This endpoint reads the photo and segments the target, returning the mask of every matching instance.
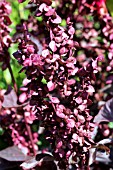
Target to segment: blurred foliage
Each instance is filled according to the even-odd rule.
[[[27,20],[30,13],[29,9],[25,9],[25,6],[28,4],[29,0],[27,0],[19,5],[18,0],[12,1],[14,0],[8,0],[6,1],[10,2],[12,9],[12,13],[10,14],[10,18],[12,22],[11,26],[10,24],[11,31],[10,35],[13,36],[15,34],[16,30],[16,25],[20,23],[21,21],[21,19]],[[12,55],[17,49],[18,48],[18,44],[13,44],[9,49],[10,57],[11,55],[11,62],[10,60],[12,70],[18,87],[20,87],[22,85],[22,81],[25,76],[25,74],[23,73],[18,73],[21,68],[21,67],[18,63],[14,58]],[[0,68],[0,89],[5,89],[7,88],[7,84],[11,84],[12,86],[12,82],[10,74],[8,69],[7,69],[4,71],[3,72]],[[107,6],[112,16],[113,16],[113,0],[107,0]],[[61,25],[65,27],[66,25],[66,21],[67,20],[63,19]],[[98,29],[100,28],[100,24],[97,22],[98,23],[93,23],[95,24],[95,28]],[[39,21],[42,21],[42,17],[37,17]],[[45,84],[47,83],[43,78],[42,82]],[[88,16],[89,18],[87,19],[92,20],[92,16]]]
[[[113,122],[109,122],[108,127],[109,125],[109,128],[113,129]]]
[[[9,1],[11,4],[12,8],[12,12],[10,16],[12,23],[10,26],[11,30],[10,36],[13,36],[16,32],[16,25],[20,23],[21,21],[21,19],[27,20],[30,12],[29,11],[28,9],[25,9],[25,6],[28,4],[29,0],[27,0],[23,3],[19,4],[17,0],[6,0]],[[23,73],[19,73],[19,72],[21,69],[22,68],[14,58],[12,54],[16,51],[17,51],[18,47],[18,43],[15,44],[11,44],[13,45],[9,48],[9,51],[11,58],[10,62],[14,77],[16,81],[18,87],[21,87],[22,85],[22,81],[25,77],[24,71]],[[11,76],[8,69],[7,69],[4,71],[3,72],[1,68],[0,70],[0,89],[7,89],[7,85],[9,84],[13,86]],[[48,147],[49,145],[49,144],[45,139],[43,134],[42,133],[39,137],[37,144],[39,147],[40,148]],[[2,137],[4,133],[3,129],[0,126],[0,150],[6,147],[7,145]],[[113,0],[107,0],[107,6],[113,18]],[[38,130],[38,126],[39,125],[35,124],[32,126],[32,130],[35,132],[39,131]],[[95,22],[94,25],[95,29],[100,29],[100,24],[99,22]],[[67,20],[63,19],[61,25],[65,27],[66,25],[66,21]],[[45,80],[43,77],[42,82],[43,84],[47,84],[46,78]],[[113,129],[113,122],[110,122],[109,125],[110,128]],[[88,16],[88,20],[91,21],[93,20],[93,18],[92,16]],[[42,21],[42,17],[37,17],[37,20],[41,22]],[[103,41],[101,37],[98,36],[97,39],[98,40],[101,42]],[[79,77],[77,76],[75,76],[76,81],[80,81]],[[76,30],[78,31],[78,37],[80,36],[81,32],[80,30]],[[80,51],[78,53],[79,55],[83,53],[84,52]],[[78,12],[77,10],[76,13]],[[80,35],[79,33],[80,31]]]
[[[106,1],[108,9],[112,17],[113,17],[113,0],[108,0]]]
[[[0,136],[2,136],[4,132],[3,128],[1,126],[0,128]]]
[[[29,13],[30,13],[28,9],[25,9],[25,6],[28,4],[29,0],[28,0],[23,3],[19,4],[17,0],[13,1],[14,0],[8,0],[6,1],[10,2],[12,9],[12,11],[10,15],[10,20],[11,18],[12,24],[10,25],[11,31],[10,36],[13,36],[15,34],[16,30],[16,25],[20,23],[21,21],[21,19],[27,20],[28,18]],[[18,87],[20,87],[22,85],[22,81],[25,76],[25,74],[23,73],[19,73],[19,72],[21,68],[21,67],[18,63],[14,58],[12,54],[16,51],[17,51],[18,47],[18,46],[17,42],[16,44],[11,44],[13,45],[9,48],[9,52],[11,57],[10,63],[13,73],[15,79]],[[8,69],[7,68],[4,72],[0,67],[0,89],[7,89],[7,85],[9,84],[13,86],[11,76]]]
[[[16,81],[18,87],[20,87],[22,84],[22,82],[25,77],[25,76],[24,72],[20,73],[19,72],[22,67],[20,66],[16,59],[15,60],[12,54],[16,51],[17,51],[18,47],[18,44],[14,44],[9,48],[9,52],[11,57],[11,62],[10,60],[12,70],[13,72],[14,77]]]
[[[11,3],[12,11],[10,15],[10,20],[11,18],[12,23],[9,27],[11,28],[10,36],[13,37],[13,36],[16,32],[16,26],[21,23],[21,20],[27,20],[30,13],[31,12],[27,9],[25,9],[25,6],[28,4],[29,0],[26,1],[26,2],[19,4],[17,0],[13,1],[14,0],[6,0]],[[19,89],[22,85],[22,82],[25,77],[25,73],[24,72],[20,73],[18,72],[20,71],[22,67],[13,56],[13,54],[18,48],[18,43],[12,43],[11,47],[8,49],[10,56],[10,64],[15,80],[18,87]],[[0,89],[7,89],[7,86],[10,85],[13,87],[12,80],[8,67],[4,72],[0,67]],[[5,141],[3,140],[5,139],[4,135],[4,131],[1,126],[0,129],[0,150],[1,150],[9,146],[9,144]],[[41,148],[45,148],[49,146],[49,144],[45,139],[43,133],[39,138],[37,145]],[[36,124],[34,123],[32,127],[32,131],[35,132],[37,132],[39,127],[39,125],[37,122]],[[42,17],[37,17],[37,19],[40,23],[42,21]],[[42,82],[43,84],[47,84],[46,80],[43,77]]]
[[[62,19],[61,26],[67,27],[66,26],[66,20],[64,19]]]

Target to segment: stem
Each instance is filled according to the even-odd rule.
[[[10,63],[7,63],[8,68],[12,79],[12,81],[14,85],[15,92],[17,93],[18,90],[16,82],[13,74],[12,69],[10,65]]]
[[[7,60],[7,58],[6,56],[5,62],[6,63],[10,73],[14,87],[16,94],[18,91],[17,85],[13,74],[13,73],[12,69],[10,65],[10,60]],[[6,55],[7,56],[10,58],[9,52],[5,49],[4,48],[4,53],[5,51]]]
[[[32,148],[34,155],[35,157],[36,155],[36,151],[35,151],[33,138],[30,125],[27,123],[26,116],[24,114],[24,119],[26,127],[29,137],[29,138],[31,142]]]

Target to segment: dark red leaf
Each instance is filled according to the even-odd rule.
[[[17,107],[18,107],[17,100],[17,96],[15,91],[9,86],[7,91],[4,96],[4,100],[2,106],[6,108]]]
[[[102,148],[104,148],[105,144],[108,144],[113,143],[113,139],[110,138],[104,139],[100,141],[93,147],[89,149],[89,165],[93,164],[95,161],[101,162],[107,164],[108,164],[113,161],[110,159],[110,156],[111,152],[107,153],[106,149],[103,153],[103,150],[105,149],[101,149],[101,147],[99,149],[99,145],[104,146]]]
[[[94,121],[95,122],[99,124],[99,123],[104,122],[113,122],[113,98],[112,98],[106,102],[104,106],[100,109],[99,113],[95,116]]]
[[[2,104],[3,107],[6,108],[18,107],[22,107],[23,106],[27,104],[25,103],[20,105],[18,104],[17,103],[18,98],[16,92],[15,93],[14,88],[13,90],[11,86],[8,86],[8,90],[7,91],[4,95],[4,100]]]
[[[13,168],[18,169],[19,168],[20,162],[16,162],[8,161],[4,159],[0,158],[0,170],[10,170],[8,169],[13,170],[15,169]]]
[[[56,164],[54,162],[54,157],[48,153],[39,153],[41,154],[37,154],[35,159],[35,157],[31,157],[33,158],[21,164],[20,166],[25,169],[30,169],[35,167],[38,166],[38,170],[43,170],[47,169],[52,170],[57,170]]]
[[[25,161],[27,160],[31,157],[26,155],[16,146],[12,146],[10,147],[9,147],[1,151],[0,152],[0,158],[2,158],[8,161],[14,161],[12,162],[16,161],[18,161],[16,162],[22,161],[20,162]]]
[[[52,3],[52,0],[39,0],[39,2],[47,4],[49,7]]]

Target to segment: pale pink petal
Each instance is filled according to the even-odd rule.
[[[68,119],[66,120],[67,124],[67,127],[70,128],[74,128],[75,124],[75,121],[72,119]]]
[[[49,44],[50,49],[54,52],[58,49],[57,48],[55,43],[56,42],[52,40]]]
[[[55,88],[55,84],[51,81],[50,80],[47,84],[47,86],[49,91],[53,91]]]
[[[85,91],[90,92],[92,93],[96,91],[95,90],[93,86],[92,85],[88,85],[87,88],[89,89]]]
[[[57,103],[55,104],[60,103],[60,100],[56,97],[51,97],[52,104],[53,103]]]

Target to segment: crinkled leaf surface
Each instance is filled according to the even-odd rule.
[[[95,116],[94,121],[94,122],[100,124],[98,123],[105,122],[113,122],[113,98],[112,98],[106,102],[104,106],[100,109],[99,113]]]
[[[8,161],[12,161],[15,162],[16,161],[17,162],[22,161],[20,162],[25,161],[31,158],[30,157],[30,156],[25,155],[17,146],[12,146],[10,147],[9,147],[5,149],[0,151],[0,158],[2,158]]]

